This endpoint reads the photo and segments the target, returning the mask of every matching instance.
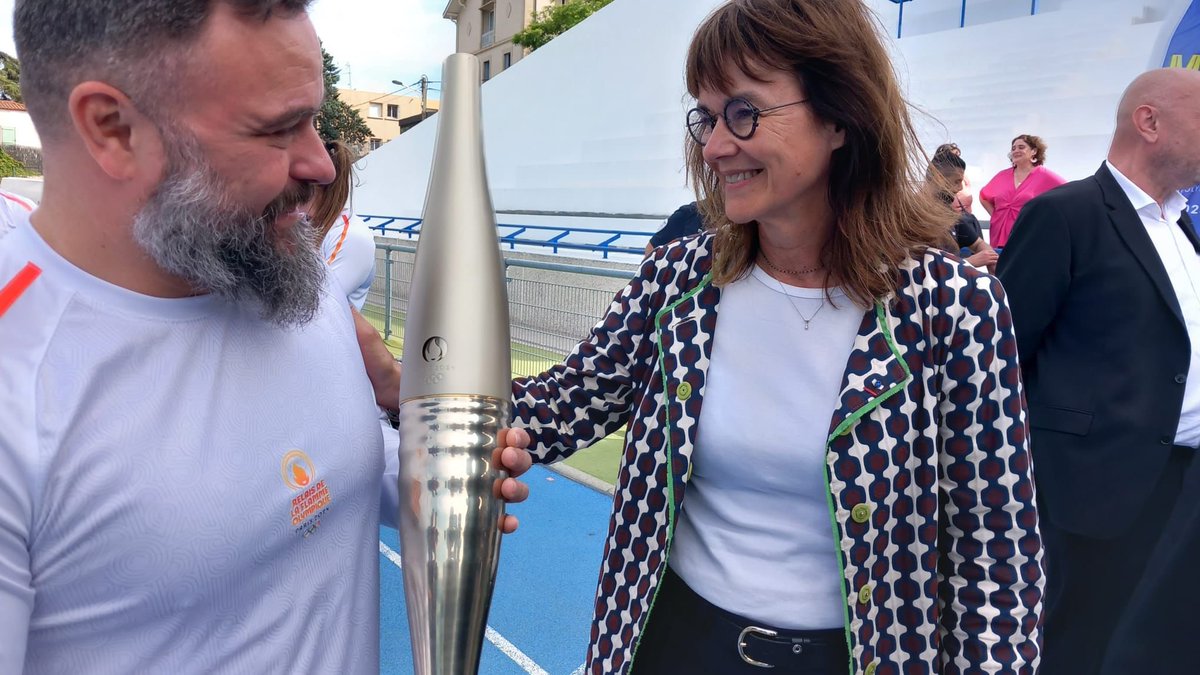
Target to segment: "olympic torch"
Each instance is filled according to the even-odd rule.
[[[505,509],[498,490],[505,473],[492,463],[501,431],[510,421],[510,357],[508,308],[494,213],[487,184],[481,131],[480,64],[474,55],[456,53],[445,59],[437,138],[413,274],[404,337],[405,355],[400,397],[400,527],[405,594],[417,675],[467,675],[477,673],[499,556],[500,524]]]

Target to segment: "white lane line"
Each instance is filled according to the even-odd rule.
[[[494,645],[519,666],[531,675],[550,675],[530,658],[488,625],[485,632],[486,639]]]
[[[518,648],[488,625],[485,632],[485,638],[530,675],[550,675]],[[379,545],[380,553],[399,568],[402,568],[402,560],[399,554],[380,540]],[[582,667],[576,673],[582,673]]]
[[[398,568],[402,568],[402,560],[399,554],[383,542],[379,541],[379,547],[380,553],[386,557]]]

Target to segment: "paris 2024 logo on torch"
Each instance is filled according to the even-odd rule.
[[[432,336],[423,344],[422,355],[425,361],[431,363],[438,362],[444,359],[448,350],[448,344],[445,339],[439,336]]]

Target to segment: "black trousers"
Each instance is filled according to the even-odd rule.
[[[690,589],[682,579],[668,568],[633,660],[630,675],[733,675],[746,674],[843,675],[848,672],[849,656],[843,628],[811,631],[779,630],[778,637],[768,637],[753,632],[742,635],[746,626],[774,629],[716,607]],[[739,655],[738,643],[740,638],[746,642],[743,652],[752,659],[775,666],[771,669],[750,664]]]
[[[1153,493],[1128,531],[1112,539],[1093,539],[1055,528],[1052,513],[1041,519],[1047,582],[1042,660],[1038,675],[1131,675],[1138,672],[1165,675],[1200,673],[1200,664],[1191,654],[1189,642],[1179,641],[1159,649],[1146,649],[1158,623],[1186,628],[1187,640],[1194,641],[1200,628],[1194,604],[1173,602],[1172,589],[1192,586],[1200,561],[1188,555],[1188,548],[1196,552],[1200,528],[1200,476],[1195,476],[1200,463],[1192,461],[1196,450],[1176,446]],[[1192,597],[1200,599],[1192,588]]]
[[[1195,643],[1200,636],[1200,587],[1195,578],[1200,569],[1200,460],[1193,458],[1183,473],[1178,497],[1174,508],[1135,592],[1115,630],[1101,670],[1102,675],[1120,675],[1145,672],[1157,675],[1194,675],[1200,672],[1200,660],[1193,654]]]

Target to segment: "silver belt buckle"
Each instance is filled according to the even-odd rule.
[[[774,665],[756,660],[746,654],[745,649],[747,645],[746,640],[748,635],[753,634],[761,635],[767,637],[775,637],[779,634],[775,631],[755,626],[747,626],[740,632],[738,640],[738,653],[743,661],[753,666],[763,668],[774,668]]]

